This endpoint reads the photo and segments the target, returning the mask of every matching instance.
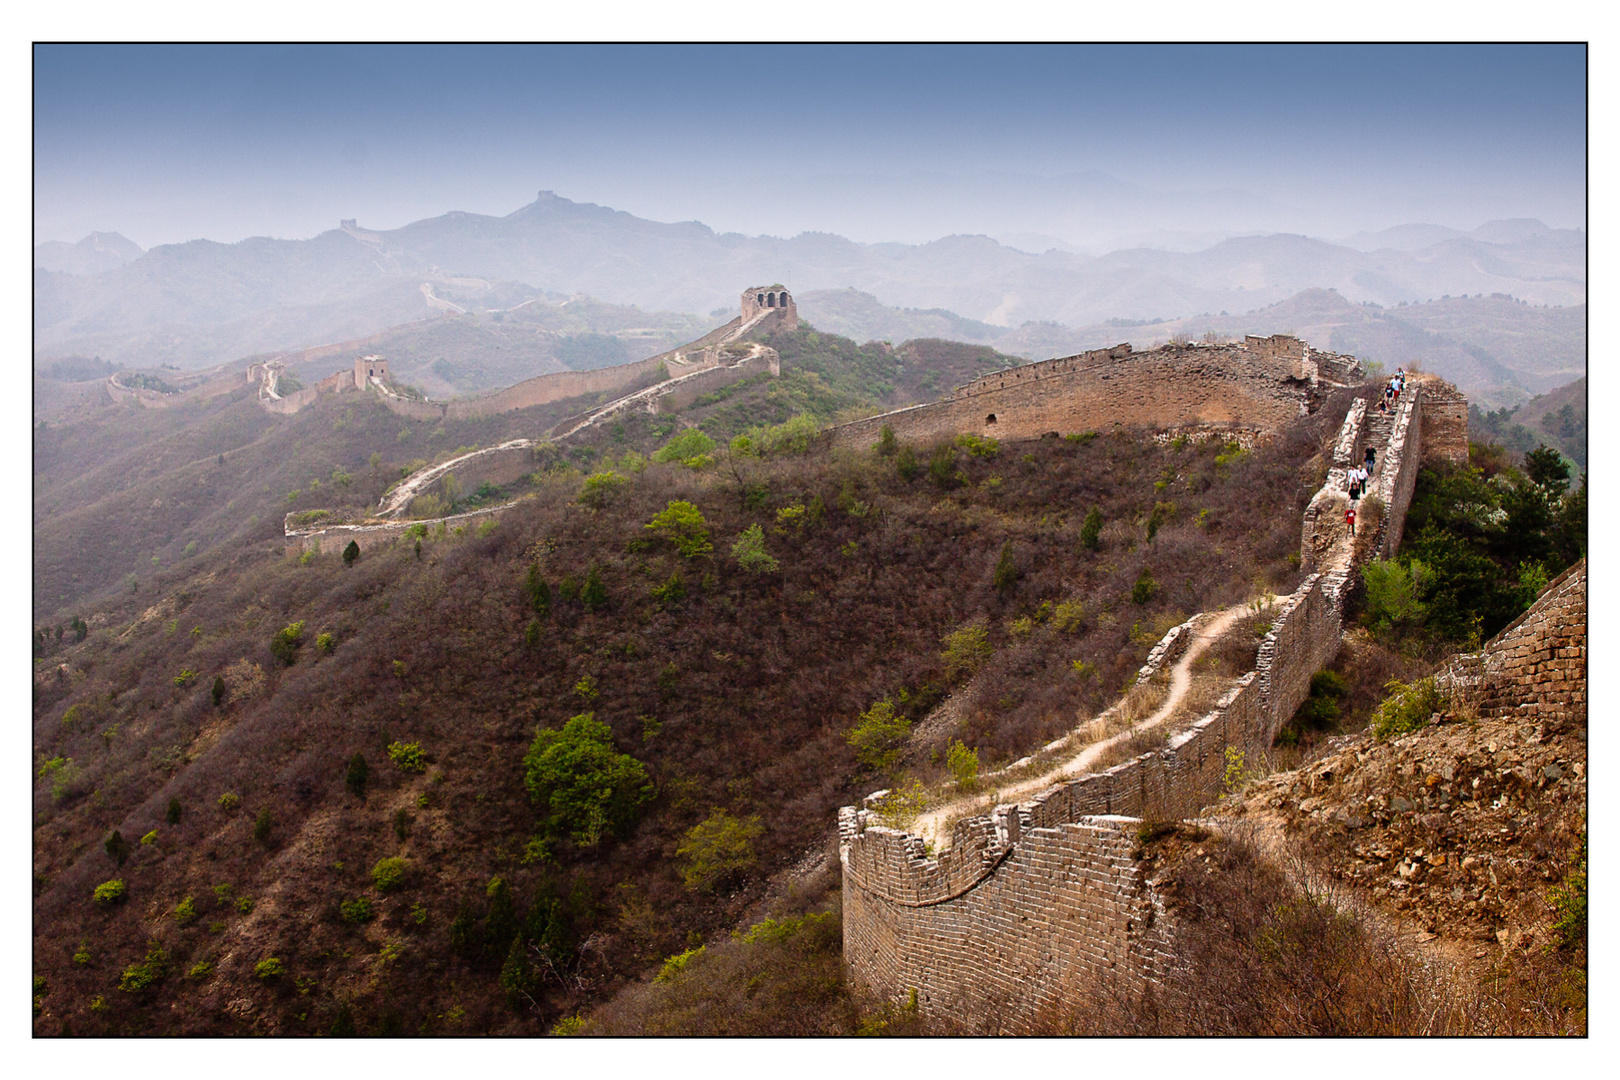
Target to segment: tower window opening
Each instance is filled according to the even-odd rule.
[[[986,425],[993,425],[997,423],[997,417],[994,413],[988,415],[985,421]]]

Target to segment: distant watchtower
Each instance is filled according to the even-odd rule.
[[[378,355],[369,355],[359,358],[355,361],[354,382],[356,389],[366,389],[372,376],[388,379],[388,371],[386,359]]]
[[[762,311],[781,310],[782,319],[790,321],[790,326],[796,326],[797,322],[796,306],[785,287],[779,284],[754,287],[744,291],[741,297],[741,314],[744,321],[751,319]]]

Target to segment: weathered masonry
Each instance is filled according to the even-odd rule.
[[[831,429],[836,444],[862,448],[875,443],[886,425],[902,440],[927,443],[966,433],[1005,438],[1033,438],[1049,432],[1067,433],[1139,425],[1169,432],[1221,430],[1254,434],[1278,431],[1306,412],[1312,389],[1355,383],[1363,374],[1356,358],[1313,349],[1295,337],[1277,335],[1265,338],[1250,336],[1241,344],[1205,345],[1168,345],[1146,352],[1134,352],[1128,343],[992,373],[957,388],[949,399],[882,414]]]
[[[924,1010],[941,1010],[984,1030],[1021,1031],[1041,1010],[1063,1002],[1072,1008],[1086,989],[1109,982],[1136,986],[1164,971],[1174,934],[1173,920],[1131,854],[1140,814],[1202,807],[1219,793],[1230,747],[1249,753],[1268,745],[1308,695],[1311,675],[1331,662],[1339,647],[1346,589],[1361,562],[1387,555],[1397,543],[1420,460],[1466,455],[1466,429],[1449,422],[1462,397],[1431,376],[1412,379],[1392,415],[1380,415],[1361,400],[1349,410],[1336,441],[1328,479],[1313,499],[1302,528],[1302,555],[1313,569],[1294,594],[1281,600],[1253,670],[1235,680],[1210,712],[1156,750],[1111,768],[1049,787],[1028,801],[998,806],[988,815],[955,821],[944,850],[932,855],[921,838],[883,825],[870,808],[844,807],[839,818],[843,887],[844,955],[851,979],[893,1000],[905,1000],[913,990]],[[1351,538],[1344,532],[1345,470],[1369,442],[1380,452],[1370,494],[1388,509]],[[1521,662],[1571,663],[1571,644],[1519,649]],[[1148,667],[1169,663],[1187,636],[1178,626],[1153,653]],[[1568,591],[1561,579],[1548,593],[1554,603]]]

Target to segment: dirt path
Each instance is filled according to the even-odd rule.
[[[940,849],[947,845],[949,824],[957,818],[1002,803],[1012,802],[1063,781],[1082,775],[1110,748],[1168,720],[1182,703],[1191,687],[1191,667],[1206,649],[1240,619],[1256,610],[1247,603],[1224,609],[1196,630],[1184,654],[1171,670],[1169,690],[1164,701],[1156,711],[1142,721],[1106,739],[1085,745],[1073,755],[1040,774],[1005,787],[996,787],[994,774],[981,778],[981,782],[992,788],[992,794],[967,796],[950,801],[918,817],[908,830]],[[1116,704],[1102,719],[1122,705]]]

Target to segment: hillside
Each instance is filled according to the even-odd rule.
[[[1166,626],[1264,587],[1292,588],[1299,509],[1321,477],[1306,465],[1343,414],[1340,402],[1266,448],[1242,454],[1214,443],[1162,446],[1131,432],[990,446],[901,447],[897,458],[810,449],[682,464],[616,458],[612,482],[554,464],[494,528],[423,538],[359,557],[286,558],[267,523],[142,576],[138,588],[79,610],[86,630],[40,638],[35,704],[35,965],[38,1033],[537,1033],[601,999],[655,962],[727,929],[764,897],[767,880],[824,844],[834,808],[882,782],[855,759],[848,732],[881,701],[914,720],[978,667],[998,690],[961,729],[988,765],[1010,760],[1114,696]],[[303,480],[315,432],[336,433],[359,459],[376,434],[365,417],[316,408],[289,421],[264,418],[274,475]],[[249,419],[232,400],[211,419],[149,446],[184,461],[171,494],[219,469],[212,440]],[[575,770],[616,769],[618,798],[548,773],[548,746],[571,748]],[[47,490],[71,493],[95,452],[63,444],[46,454]],[[1143,530],[1163,480],[1183,502],[1150,540]],[[1096,552],[1080,544],[1082,517],[1095,506],[1104,520]],[[647,527],[684,500],[703,520]]]
[[[1570,458],[1583,471],[1587,466],[1587,419],[1588,391],[1586,379],[1582,377],[1549,393],[1543,394],[1512,408],[1505,407],[1487,412],[1476,406],[1470,407],[1470,429],[1479,431],[1481,436],[1519,454],[1530,452],[1539,444],[1548,445]]]
[[[110,404],[98,381],[66,382],[41,375],[35,379],[36,406],[48,420],[34,428],[34,602],[41,618],[113,587],[192,563],[197,554],[224,545],[279,537],[282,516],[291,509],[370,507],[407,467],[442,459],[456,449],[540,435],[562,419],[601,402],[598,398],[566,400],[478,421],[425,422],[400,419],[370,397],[326,398],[294,417],[271,417],[256,405],[252,386],[220,399],[177,410],[147,410]],[[572,452],[583,462],[602,449],[653,451],[679,424],[696,424],[723,441],[754,425],[781,423],[802,413],[821,423],[851,411],[873,412],[918,403],[974,377],[1016,362],[985,347],[933,341],[906,342],[897,351],[803,329],[770,341],[782,354],[782,376],[726,387],[695,402],[681,417],[639,415],[582,439]],[[427,375],[459,344],[480,356],[491,340],[542,340],[581,366],[615,348],[628,349],[623,337],[569,330],[582,325],[615,331],[635,341],[648,341],[645,313],[582,300],[559,306],[540,301],[523,308],[523,318],[493,323],[494,316],[466,316],[429,325],[445,332],[404,331],[389,344],[400,349],[402,379],[432,385]],[[328,374],[340,361],[317,357],[298,368],[307,380]],[[80,375],[103,369],[87,361],[76,365],[57,362],[55,374]]]
[[[410,298],[424,280],[449,285],[456,279],[519,283],[535,290],[589,295],[650,310],[703,312],[729,303],[739,282],[777,279],[787,267],[793,293],[854,288],[902,308],[951,311],[967,319],[1011,327],[1037,320],[1084,327],[1110,319],[1167,320],[1203,312],[1256,310],[1311,288],[1333,288],[1351,301],[1398,305],[1449,295],[1503,292],[1535,304],[1578,305],[1585,302],[1585,235],[1538,225],[1446,237],[1416,251],[1388,247],[1369,252],[1296,235],[1235,237],[1194,253],[1132,248],[1095,257],[1055,249],[1032,255],[983,236],[950,236],[924,244],[860,244],[832,234],[805,233],[790,239],[717,234],[698,222],[661,223],[543,192],[536,201],[501,218],[456,212],[389,230],[335,229],[308,240],[252,239],[229,245],[203,241],[156,247],[133,261],[89,277],[35,271],[36,358],[85,352],[121,361],[202,366],[239,356],[358,336],[431,313],[425,300]]]

